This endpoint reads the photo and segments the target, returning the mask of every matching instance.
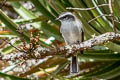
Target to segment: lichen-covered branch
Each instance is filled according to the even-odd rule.
[[[33,51],[31,52],[33,53],[27,53],[21,52],[13,53],[6,55],[2,55],[1,53],[0,58],[0,60],[7,61],[11,60],[14,61],[17,59],[23,60],[32,59],[39,59],[43,58],[47,56],[60,55],[64,56],[65,57],[69,57],[75,53],[76,51],[83,50],[90,48],[93,46],[105,43],[106,42],[118,39],[120,39],[120,34],[116,34],[113,32],[108,32],[103,34],[102,34],[98,36],[92,38],[79,44],[73,44],[75,45],[61,47],[50,49],[46,48],[38,47]]]

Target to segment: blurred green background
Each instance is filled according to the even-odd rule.
[[[22,42],[20,38],[22,37],[26,43],[30,43],[30,33],[32,32],[35,37],[38,33],[39,35],[39,44],[43,47],[52,48],[54,47],[51,46],[56,45],[59,47],[64,46],[64,40],[61,35],[59,30],[60,26],[60,22],[55,20],[59,15],[63,12],[69,11],[75,14],[82,22],[84,26],[85,40],[92,38],[92,36],[97,36],[106,32],[113,32],[113,27],[112,23],[111,18],[110,16],[102,16],[96,19],[89,23],[88,22],[98,16],[103,15],[111,15],[110,11],[109,6],[96,7],[99,5],[106,4],[108,4],[108,0],[0,0],[0,50],[2,54],[10,54],[18,51],[14,48],[5,41],[2,39],[6,39],[8,41],[13,45],[19,48],[21,46]],[[68,59],[64,59],[66,58],[60,56],[48,57],[44,59],[37,60],[26,60],[24,64],[20,65],[23,61],[16,60],[16,62],[8,62],[0,61],[1,65],[0,66],[1,71],[0,74],[1,78],[7,79],[14,80],[23,80],[36,79],[36,75],[38,79],[39,80],[54,80],[55,78],[61,80],[72,80],[70,79],[77,80],[120,80],[120,72],[119,74],[120,68],[120,41],[116,39],[116,41],[109,42],[99,45],[97,45],[88,50],[85,50],[83,55],[78,55],[80,65],[81,73],[79,76],[67,79],[65,76],[69,75],[69,62],[70,58]],[[115,22],[117,33],[120,33],[120,21],[119,23],[120,17],[120,0],[112,0]],[[97,8],[90,10],[71,10],[65,9],[69,7],[76,8],[86,8],[97,7]],[[19,28],[21,29],[22,27],[22,35],[20,35]]]

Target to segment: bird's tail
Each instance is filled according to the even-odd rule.
[[[79,66],[77,58],[77,55],[73,56],[72,55],[72,59],[70,67],[70,74],[78,73],[79,71]]]

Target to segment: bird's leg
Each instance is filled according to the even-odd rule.
[[[80,50],[80,53],[83,54],[83,50]],[[78,40],[76,44],[80,44],[80,40],[79,42]],[[80,46],[82,46],[81,44]]]

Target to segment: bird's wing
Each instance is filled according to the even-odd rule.
[[[76,22],[79,32],[80,40],[80,42],[83,42],[84,40],[84,36],[83,25],[81,21],[77,19]]]

